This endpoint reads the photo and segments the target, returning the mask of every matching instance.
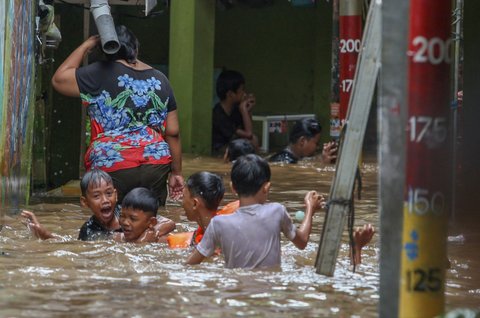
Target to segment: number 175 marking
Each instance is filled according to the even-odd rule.
[[[413,116],[409,118],[410,136],[410,141],[418,143],[422,142],[427,137],[430,142],[432,140],[438,143],[440,143],[446,140],[447,134],[446,119],[442,117],[416,116]]]

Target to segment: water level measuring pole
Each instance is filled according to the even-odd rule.
[[[350,98],[352,90],[355,73],[357,66],[357,61],[361,46],[362,32],[362,0],[340,0],[339,13],[339,28],[340,32],[339,47],[339,54],[340,72],[339,76],[340,86],[340,104],[339,115],[341,123],[344,123],[347,115]]]
[[[362,0],[339,0],[339,17],[338,21],[339,27],[338,41],[335,44],[339,46],[334,49],[338,51],[338,61],[332,61],[338,63],[338,92],[339,103],[331,103],[331,108],[330,133],[332,138],[338,140],[340,136],[340,131],[346,120],[351,93],[359,54],[361,46],[362,32]]]
[[[408,42],[408,102],[406,180],[404,192],[404,215],[400,283],[400,300],[399,317],[433,317],[443,313],[445,301],[444,291],[445,287],[445,271],[447,263],[446,248],[447,212],[450,207],[449,202],[451,161],[449,156],[448,124],[450,100],[451,24],[451,0],[411,0]]]

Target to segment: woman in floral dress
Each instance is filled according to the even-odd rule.
[[[81,97],[82,103],[87,109],[91,126],[91,141],[85,155],[85,169],[98,168],[104,170],[111,175],[118,193],[118,202],[121,203],[125,194],[133,188],[141,186],[149,188],[157,194],[161,206],[165,204],[167,193],[167,178],[170,197],[177,200],[182,194],[184,181],[181,174],[182,164],[181,149],[176,101],[168,80],[164,74],[137,59],[138,51],[138,41],[132,32],[124,26],[117,26],[116,30],[121,47],[119,51],[112,55],[106,55],[107,60],[93,63],[87,66],[81,67],[84,56],[96,46],[100,40],[98,36],[92,36],[73,51],[57,70],[52,79],[53,87],[60,93],[67,96]]]

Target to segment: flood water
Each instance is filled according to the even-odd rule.
[[[357,267],[356,273],[351,272],[346,231],[333,278],[315,274],[314,264],[324,218],[324,212],[318,212],[315,216],[310,242],[304,251],[300,251],[284,238],[282,244],[282,269],[256,271],[224,269],[221,256],[197,266],[189,267],[183,265],[189,250],[172,250],[161,244],[135,245],[108,241],[94,242],[81,242],[76,240],[79,228],[90,215],[89,211],[81,208],[77,198],[64,199],[52,204],[50,199],[45,198],[30,206],[45,227],[63,238],[40,242],[32,237],[16,215],[7,216],[0,234],[0,317],[86,317],[90,316],[109,317],[149,317],[153,316],[190,317],[376,317],[379,297],[379,238],[376,233],[371,244],[364,250],[363,264]],[[448,271],[446,294],[447,309],[462,307],[478,308],[480,301],[480,235],[470,220],[466,218],[467,227],[463,227],[460,218],[451,230],[455,236],[449,244],[451,267]],[[284,203],[293,218],[297,210],[303,210],[303,198],[306,192],[313,189],[328,195],[334,171],[334,166],[324,166],[311,160],[298,165],[272,166],[272,184],[270,200]],[[362,168],[363,182],[362,200],[355,202],[356,226],[371,222],[378,228],[377,201],[377,163],[366,158]],[[219,159],[186,157],[184,161],[184,177],[200,169],[220,173],[228,185],[230,166]],[[176,221],[178,231],[193,230],[197,225],[187,220],[179,203],[170,202],[159,213]],[[234,198],[229,190],[223,202],[228,202]]]

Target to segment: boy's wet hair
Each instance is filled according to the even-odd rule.
[[[266,160],[255,154],[248,154],[248,155],[239,157],[232,166],[231,177],[232,184],[239,196],[253,196],[259,191],[264,183],[270,181],[271,173],[269,165]]]
[[[310,118],[297,121],[290,132],[289,141],[293,144],[297,142],[299,138],[304,137],[310,139],[314,137],[321,132],[322,128],[318,121],[314,119]]]
[[[228,146],[228,157],[229,161],[233,161],[237,159],[238,157],[249,154],[253,154],[255,153],[255,149],[251,142],[245,139],[241,138],[239,139],[235,139],[231,141],[230,142]]]
[[[187,181],[186,185],[191,195],[195,197],[196,196],[202,198],[204,202],[206,207],[210,210],[215,210],[219,207],[220,202],[223,198],[225,190],[223,182],[221,177],[213,173],[207,172],[197,172],[190,176]]]
[[[220,100],[225,100],[228,91],[236,92],[240,87],[240,86],[245,84],[245,80],[242,74],[236,71],[230,70],[225,70],[217,77],[216,88],[216,93]]]
[[[101,180],[103,180],[108,184],[112,184],[113,186],[113,181],[110,175],[104,171],[99,169],[94,168],[87,172],[83,177],[80,183],[80,185],[82,196],[86,197],[87,192],[88,188],[90,185],[99,186],[101,182]]]
[[[157,216],[157,211],[159,207],[159,203],[157,198],[152,191],[146,188],[142,187],[137,187],[128,192],[123,199],[122,204],[122,209],[127,208],[135,209],[136,210],[140,210],[153,216]]]
[[[139,45],[138,39],[131,30],[129,30],[126,26],[122,25],[117,25],[115,28],[118,38],[120,45],[120,49],[116,53],[112,54],[105,54],[107,60],[111,61],[115,61],[119,59],[125,60],[129,63],[134,63],[137,61],[137,57]]]

